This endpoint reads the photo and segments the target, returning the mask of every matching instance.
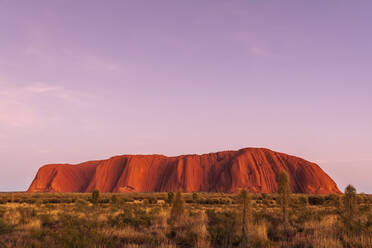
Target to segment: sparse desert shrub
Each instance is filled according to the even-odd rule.
[[[119,200],[120,202],[125,203],[130,202],[134,202],[134,198],[126,196],[125,197],[121,197]]]
[[[219,200],[220,204],[231,204],[232,202],[233,201],[229,198],[220,198]]]
[[[268,213],[267,208],[264,204],[263,207],[259,210],[261,211],[252,211],[253,213],[252,218],[253,216],[252,220],[252,223],[260,223],[265,220],[266,220]]]
[[[7,210],[8,209],[4,207],[0,207],[0,218],[4,218],[3,217]]]
[[[344,225],[344,226],[348,232],[359,232],[361,228],[360,222],[356,222],[356,217],[358,209],[357,202],[356,189],[352,185],[348,185],[345,189],[344,199],[342,212],[341,217],[343,221]]]
[[[197,239],[195,243],[195,247],[198,248],[208,248],[210,245],[210,239],[208,231],[208,218],[205,212],[203,211],[196,215],[195,218],[197,221],[193,225],[194,232],[197,234]]]
[[[0,235],[10,233],[13,231],[13,226],[7,223],[2,219],[0,217]]]
[[[170,223],[173,224],[179,221],[182,217],[184,213],[184,200],[182,194],[183,193],[179,190],[178,190],[175,197],[171,210],[170,217]]]
[[[89,204],[86,200],[82,199],[79,199],[75,201],[74,206],[75,204],[75,209],[76,211],[80,211],[81,212],[86,211],[87,207],[88,209]]]
[[[238,228],[237,220],[237,216],[236,212],[231,211],[217,212],[214,210],[207,210],[208,222],[208,231],[211,239],[212,247],[230,247],[234,245],[237,246],[240,242],[240,238],[237,232],[237,226]]]
[[[49,198],[51,199],[47,199],[44,201],[45,203],[56,204],[61,203],[61,200],[57,198]]]
[[[136,206],[137,207],[126,207],[124,208],[124,212],[120,214],[113,218],[109,218],[109,223],[113,226],[124,227],[129,225],[137,228],[142,227],[146,227],[150,226],[152,221],[154,218],[154,213],[152,212],[148,212],[140,207]]]
[[[14,209],[11,209],[6,211],[3,216],[3,220],[7,223],[12,226],[18,225],[20,223],[21,219],[21,213],[20,215],[19,211],[14,211]]]
[[[39,215],[39,218],[41,222],[41,226],[44,227],[50,228],[54,226],[55,222],[52,218],[51,215],[47,214],[43,214]]]
[[[308,197],[309,204],[312,205],[319,206],[324,204],[325,200],[326,199],[322,196],[318,195],[312,195]]]
[[[363,205],[359,207],[359,211],[357,212],[364,213],[370,213],[371,211],[372,210],[370,205],[366,204],[364,205]]]
[[[194,223],[192,222],[183,220],[175,225],[171,226],[171,228],[167,236],[170,240],[174,241],[179,247],[194,247],[194,246],[198,239],[198,233],[193,229]]]
[[[92,198],[91,200],[93,204],[97,204],[99,199],[99,192],[96,188],[92,193]]]
[[[199,197],[198,201],[196,202],[199,204],[205,204],[205,198]]]
[[[174,197],[174,193],[172,192],[168,192],[167,202],[170,204],[173,202]]]
[[[369,213],[367,216],[366,227],[368,228],[372,227],[372,213]]]
[[[293,220],[298,224],[302,224],[313,219],[314,219],[314,215],[315,215],[314,211],[310,208],[305,208],[303,209],[302,209],[296,213],[296,218]]]
[[[251,197],[247,191],[248,190],[242,190],[240,194],[241,202],[241,209],[242,233],[241,243],[242,247],[247,247],[248,245],[248,230],[250,223],[251,225],[252,212],[252,208]]]
[[[309,201],[308,203],[308,197],[306,196],[302,196],[304,195],[300,196],[298,199],[298,203],[299,201],[300,206],[304,206],[308,205]]]
[[[142,203],[146,206],[149,205],[150,201],[149,203],[149,199],[145,198],[147,199],[143,199]]]
[[[269,239],[268,240],[267,230],[267,226],[266,222],[261,222],[253,226],[253,229],[250,230],[249,246],[247,247],[258,248],[263,248],[270,247],[271,243]]]
[[[330,194],[325,197],[325,203],[330,206],[335,206],[333,207],[339,208],[341,205],[341,197],[338,195],[334,194]]]
[[[280,172],[278,179],[278,185],[279,203],[281,208],[282,214],[283,223],[286,224],[288,221],[288,208],[290,201],[290,193],[291,195],[290,183],[288,174],[286,172],[282,171],[283,172]]]
[[[83,247],[107,247],[114,241],[104,233],[100,232],[97,223],[88,219],[78,218],[68,215],[62,215],[60,219],[63,227],[61,231],[57,233],[57,240],[62,246],[67,248],[74,247],[78,248]]]
[[[196,203],[198,200],[198,195],[195,191],[194,193],[193,191],[192,198],[193,203]]]
[[[295,236],[296,234],[296,230],[294,227],[287,225],[288,226],[282,225],[276,225],[272,223],[268,226],[267,233],[269,239],[277,242],[280,241],[288,241],[292,240]]]
[[[151,204],[156,204],[157,202],[157,198],[155,197],[150,196],[149,198],[148,196],[148,202]]]
[[[98,201],[98,203],[103,204],[105,204],[110,203],[110,199],[106,198],[100,198]]]
[[[117,205],[119,201],[118,200],[117,196],[116,195],[112,195],[111,199],[111,203],[114,205]]]
[[[268,194],[266,193],[262,193],[261,196],[262,201],[264,199],[268,199]]]
[[[23,224],[27,223],[31,218],[36,216],[36,213],[34,209],[33,208],[23,207],[18,207],[17,210],[19,212],[20,216],[20,223]]]
[[[23,225],[22,224],[21,229],[29,231],[36,231],[41,229],[41,220],[37,218],[33,219],[27,222],[28,223]]]
[[[0,247],[100,247],[135,247],[139,248],[160,247],[196,247],[242,247],[242,203],[237,194],[206,193],[198,193],[198,202],[208,205],[187,204],[183,206],[184,211],[181,219],[172,225],[168,225],[171,209],[168,205],[123,203],[116,206],[109,204],[102,204],[92,207],[90,194],[54,194],[0,194],[0,198],[7,202],[9,198],[13,202],[0,205]],[[282,211],[273,199],[279,199],[278,194],[251,195],[259,204],[251,206],[254,219],[247,230],[248,247],[308,247],[316,248],[341,247],[357,248],[372,247],[372,219],[370,195],[355,195],[351,225],[346,225],[347,210],[342,197],[335,195],[320,196],[294,195],[288,208],[288,225],[283,226]],[[111,202],[115,195],[120,202],[124,199],[167,199],[167,193],[122,193],[118,194],[102,193],[98,202]],[[308,197],[314,197],[316,204],[319,198],[324,200],[321,205],[302,205],[301,200]],[[336,197],[342,200],[339,209],[333,202]],[[192,203],[192,194],[185,193],[183,197]],[[224,205],[226,201],[233,199],[236,204]],[[60,203],[48,203],[55,198]],[[34,204],[30,199],[37,200],[38,204]],[[75,201],[74,205],[69,203]]]
[[[357,213],[356,190],[352,185],[348,185],[345,190],[344,201],[344,214],[348,221],[352,221]]]

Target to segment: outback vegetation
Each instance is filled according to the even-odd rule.
[[[345,195],[315,195],[291,194],[288,186],[289,182],[286,173],[279,176],[279,190],[277,194],[252,194],[243,189],[239,194],[207,193],[198,192],[190,193],[174,192],[164,193],[100,193],[95,190],[92,194],[84,193],[0,193],[0,247],[127,247],[131,248],[152,247],[294,247],[299,248],[324,247],[372,247],[372,195],[357,194],[355,188],[349,185],[345,190]]]

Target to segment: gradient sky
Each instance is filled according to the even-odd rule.
[[[264,147],[298,156],[317,163],[335,180],[341,190],[350,182],[358,191],[372,193],[372,1],[299,1],[220,1],[216,0],[158,1],[38,1],[0,0],[0,191],[17,191],[27,189],[40,166],[47,163],[66,162],[72,163],[124,154],[154,154],[175,155],[189,153],[203,153],[251,147]]]

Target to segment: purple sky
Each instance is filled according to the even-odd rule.
[[[27,190],[39,166],[48,163],[67,162],[74,163],[121,154],[147,154],[158,153],[168,155],[211,152],[249,147],[264,147],[298,156],[317,163],[333,178],[342,190],[348,182],[357,187],[358,191],[372,193],[372,2],[368,1],[223,1],[212,0],[164,1],[51,1],[19,1],[5,0],[0,2],[0,191]]]

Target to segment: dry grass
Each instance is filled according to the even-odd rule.
[[[25,224],[19,226],[19,230],[30,231],[39,231],[41,228],[41,220],[39,219],[34,219],[29,222]]]
[[[16,194],[10,195],[0,194],[4,204],[0,204],[0,247],[130,247],[134,248],[161,247],[195,247],[199,248],[220,247],[239,247],[241,233],[240,206],[236,201],[236,195],[199,193],[203,203],[190,203],[191,195],[185,195],[185,200],[190,202],[185,206],[185,212],[180,222],[169,225],[170,207],[166,201],[166,194],[155,194],[116,194],[119,203],[112,203],[104,199],[111,199],[111,194],[103,194],[102,202],[96,206],[92,205],[89,201],[89,195],[83,194]],[[275,195],[268,195],[264,204],[258,194],[254,200],[253,218],[249,226],[249,237],[250,247],[311,247],[315,248],[342,247],[372,247],[372,214],[371,210],[372,200],[367,196],[363,196],[363,202],[359,204],[365,209],[359,213],[357,221],[360,225],[360,231],[348,231],[341,220],[337,207],[328,204],[325,199],[321,205],[306,205],[292,206],[289,227],[284,227],[280,220],[280,211],[275,200]],[[216,200],[218,197],[231,199],[233,203],[221,204]],[[155,203],[150,204],[141,197],[157,197]],[[230,217],[226,217],[225,213],[231,213]],[[211,209],[214,214],[212,220]],[[297,197],[306,197],[302,195]]]

